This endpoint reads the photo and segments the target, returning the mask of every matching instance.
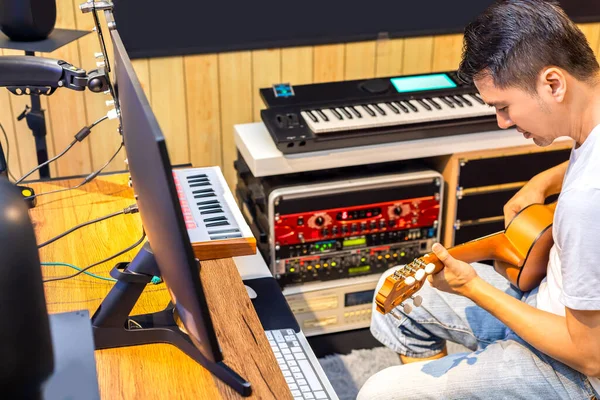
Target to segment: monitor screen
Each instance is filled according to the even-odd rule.
[[[195,259],[178,198],[164,136],[153,113],[117,31],[112,29],[111,36],[114,48],[114,76],[124,140],[134,192],[138,195],[138,204],[143,226],[161,273],[180,318],[193,342],[208,360],[217,362],[222,360],[199,275],[199,265]]]
[[[447,89],[457,87],[457,85],[446,73],[441,73],[439,74],[433,74],[414,76],[399,77],[390,79],[397,92],[401,93]]]

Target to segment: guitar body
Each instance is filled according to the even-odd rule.
[[[556,203],[548,205],[536,204],[528,206],[519,212],[504,231],[465,243],[448,249],[449,253],[455,258],[468,263],[490,259],[496,261],[496,270],[522,291],[528,291],[536,287],[544,277],[546,273],[550,250],[553,244],[552,231],[552,224]],[[437,273],[445,267],[434,253],[429,253],[400,268],[387,278],[377,294],[375,300],[377,310],[384,314],[391,311],[405,300],[414,295],[424,284],[423,272],[420,279],[408,279],[417,276],[417,272],[432,264],[436,267],[431,274]]]

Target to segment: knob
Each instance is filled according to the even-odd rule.
[[[348,228],[347,225],[342,225],[342,233],[345,234],[348,232]]]
[[[375,221],[371,221],[370,226],[371,229],[376,229],[377,226]]]
[[[298,233],[298,240],[302,243],[304,243],[304,238],[303,233]]]
[[[400,206],[396,206],[393,210],[393,211],[396,216],[400,216],[402,214],[402,210]]]
[[[421,296],[419,295],[415,295],[417,296],[411,296],[411,298],[415,307],[420,307],[422,304],[423,300]]]
[[[425,271],[423,269],[419,269],[415,274],[415,279],[419,281],[423,280],[423,279],[425,276]]]
[[[428,274],[432,274],[434,272],[435,268],[435,264],[431,263],[428,263],[425,268],[425,272]]]
[[[364,222],[362,223],[361,224],[361,230],[366,230],[367,228],[367,226],[365,222]]]
[[[411,305],[407,303],[408,304],[402,304],[403,310],[405,314],[409,314],[412,310],[413,309]]]
[[[406,285],[411,286],[416,282],[415,278],[413,277],[407,277],[404,282]]]
[[[325,220],[322,216],[319,216],[315,219],[315,223],[320,226],[324,224]]]
[[[385,228],[386,224],[386,221],[384,220],[380,220],[380,229],[381,229]]]
[[[332,233],[333,235],[337,235],[338,233],[338,228],[339,227],[335,226],[332,229]]]

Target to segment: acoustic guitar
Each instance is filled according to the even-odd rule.
[[[513,219],[504,231],[482,237],[448,249],[449,253],[456,259],[469,263],[484,260],[496,260],[496,270],[522,291],[527,291],[536,287],[546,275],[550,249],[553,245],[552,226],[556,202],[548,205],[533,204],[521,210]],[[422,287],[427,275],[438,273],[445,267],[433,252],[421,257],[398,269],[386,279],[375,298],[376,310],[385,315],[399,305],[404,306],[407,313],[411,308],[409,304],[402,304],[406,299],[413,298],[415,306],[419,306],[421,301],[420,296],[413,297]]]

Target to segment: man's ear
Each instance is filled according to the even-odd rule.
[[[565,74],[561,69],[554,67],[549,67],[542,70],[539,76],[538,89],[538,93],[545,98],[551,98],[556,102],[562,103],[566,95],[567,85],[567,80]]]

